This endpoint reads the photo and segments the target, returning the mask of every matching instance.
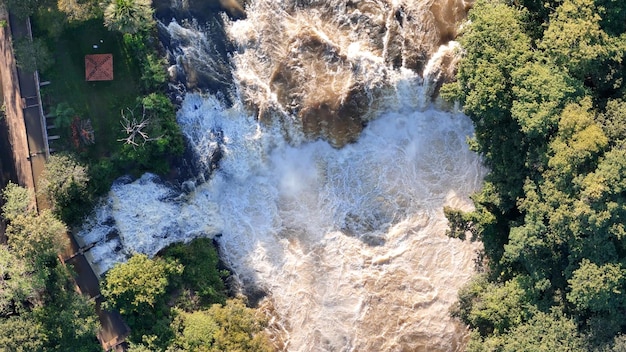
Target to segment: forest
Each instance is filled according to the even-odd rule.
[[[462,237],[468,233],[485,244],[481,272],[460,291],[458,303],[452,313],[473,329],[467,351],[623,351],[626,347],[626,294],[626,110],[624,81],[626,52],[626,3],[620,0],[478,0],[469,14],[469,21],[458,38],[463,50],[455,81],[444,86],[441,93],[447,100],[459,102],[474,124],[475,134],[469,142],[473,150],[481,154],[490,171],[481,192],[473,196],[475,212],[462,213],[454,209],[444,210],[451,221],[450,236]]]

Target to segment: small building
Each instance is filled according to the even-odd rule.
[[[90,55],[85,55],[85,75],[86,81],[108,81],[113,80],[114,76],[113,69],[113,58],[112,54],[94,54]]]

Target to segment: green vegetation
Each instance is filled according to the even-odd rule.
[[[45,197],[54,212],[62,219],[72,219],[73,214],[82,215],[81,208],[89,204],[87,190],[89,179],[89,174],[87,168],[79,163],[72,155],[58,153],[60,154],[51,155],[44,170],[41,174],[37,187],[39,193]]]
[[[9,183],[2,195],[5,202],[2,209],[3,216],[8,222],[7,228],[8,246],[0,245],[0,332],[0,349],[8,351],[102,351],[96,337],[98,324],[93,303],[76,292],[73,281],[67,268],[61,264],[57,256],[66,247],[65,225],[48,211],[43,211],[38,215],[31,207],[35,202],[30,191]]]
[[[475,124],[475,135],[470,146],[482,155],[491,171],[481,192],[473,197],[477,210],[465,214],[452,209],[445,211],[452,223],[450,235],[461,238],[467,230],[483,241],[488,265],[485,272],[467,285],[459,294],[459,304],[453,313],[474,329],[468,351],[612,351],[624,346],[626,303],[624,298],[626,249],[624,220],[626,216],[626,190],[625,113],[624,60],[626,56],[626,27],[623,22],[626,3],[608,0],[567,0],[550,2],[544,7],[543,2],[532,0],[512,1],[480,0],[469,13],[470,21],[459,39],[465,51],[455,82],[445,85],[441,92],[447,99],[459,101]]]
[[[145,30],[150,29],[154,24],[152,4],[152,0],[109,0],[104,9],[104,23],[107,28],[125,33],[133,34]]]
[[[79,22],[86,21],[92,19],[98,18],[102,15],[102,11],[99,5],[99,1],[95,0],[58,0],[57,5],[58,9],[66,15],[69,22],[74,21]]]
[[[45,113],[54,119],[52,134],[58,134],[61,138],[50,143],[52,150],[65,152],[88,170],[88,183],[59,199],[59,194],[45,194],[52,205],[54,212],[69,224],[77,224],[91,207],[91,202],[108,190],[113,180],[124,174],[138,175],[146,171],[167,175],[171,163],[183,154],[183,138],[175,119],[175,108],[165,94],[167,78],[166,63],[161,57],[149,1],[112,1],[106,4],[93,0],[37,0],[19,1],[7,0],[9,10],[32,17],[35,41],[20,40],[15,43],[18,64],[24,69],[39,70],[41,79],[52,83],[41,89]],[[110,81],[85,81],[85,55],[109,53],[113,56],[114,79]],[[121,33],[114,27],[106,28],[103,8],[108,4],[131,10],[120,11],[120,16],[131,16],[133,21],[140,20],[141,25],[131,33]],[[129,140],[128,128],[141,131],[147,138],[133,139],[143,134],[136,134]],[[135,10],[149,17],[135,17]]]
[[[164,299],[170,276],[182,274],[182,266],[159,258],[151,259],[142,254],[135,254],[127,263],[117,265],[108,272],[101,289],[103,296],[107,298],[107,308],[115,308],[122,314],[128,315],[133,314],[141,315],[147,310],[165,304]]]
[[[33,72],[37,70],[47,70],[53,65],[54,61],[44,41],[37,39],[31,41],[27,39],[22,39],[14,42],[14,47],[17,67],[29,72]]]
[[[36,12],[39,6],[40,6],[47,0],[3,0],[2,2],[6,5],[9,10],[19,18],[23,18],[24,19],[30,16]]]
[[[193,309],[202,306],[218,303],[223,304],[226,300],[226,289],[223,281],[229,274],[227,270],[219,270],[219,259],[218,254],[210,239],[199,238],[188,244],[175,244],[164,250],[164,257],[172,259],[183,265],[184,269],[181,276],[183,292],[178,304],[187,306],[183,301],[188,297],[197,297],[199,301],[190,307]]]
[[[263,319],[256,316],[256,312],[252,309],[247,307],[240,299],[229,299],[224,305],[214,304],[210,308],[189,313],[181,310],[176,310],[174,319],[171,325],[176,335],[173,346],[177,351],[204,351],[209,352],[232,351],[244,351],[267,352],[272,351],[266,336],[261,333],[266,323]]]
[[[105,307],[118,309],[131,328],[131,351],[271,351],[267,337],[263,332],[266,322],[255,310],[247,307],[241,299],[228,299],[222,279],[228,273],[218,268],[217,253],[210,239],[197,239],[188,244],[176,244],[164,250],[162,255],[152,259],[140,254],[135,255],[126,263],[117,265],[108,272],[101,286],[101,292],[106,299]]]
[[[57,64],[42,75],[43,79],[49,80],[53,83],[42,89],[50,110],[58,115],[57,106],[62,105],[75,111],[69,123],[75,120],[79,122],[88,120],[93,129],[95,143],[90,144],[80,139],[80,128],[59,126],[59,134],[65,138],[53,148],[75,151],[91,167],[98,162],[106,160],[111,161],[116,175],[129,171],[136,174],[146,171],[161,173],[167,172],[169,156],[177,157],[182,151],[182,137],[175,122],[174,107],[170,104],[161,104],[159,111],[151,111],[149,129],[156,129],[150,136],[156,138],[135,148],[138,160],[133,159],[133,154],[126,151],[127,146],[121,141],[125,136],[122,126],[122,113],[131,111],[134,116],[142,116],[144,98],[153,95],[164,97],[166,76],[163,60],[149,67],[143,63],[151,57],[155,57],[155,47],[144,44],[151,35],[146,33],[127,35],[109,31],[102,25],[102,19],[96,19],[68,25],[57,39],[49,38],[49,47],[54,48],[54,54]],[[113,57],[114,81],[85,82],[84,59],[85,55],[95,53],[111,53]],[[155,77],[154,71],[160,69],[163,73],[157,77],[158,84],[145,85],[143,76]],[[145,162],[146,155],[160,161],[154,165]],[[47,24],[34,22],[37,28],[48,28]],[[107,188],[103,185],[96,185],[98,189]],[[112,180],[108,179],[104,184],[110,184]],[[99,49],[94,49],[92,45],[97,45]]]

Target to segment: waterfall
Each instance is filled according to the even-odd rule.
[[[448,315],[459,288],[473,275],[478,244],[447,238],[443,205],[471,210],[469,195],[479,189],[485,172],[478,157],[465,144],[472,131],[471,121],[459,112],[439,109],[432,99],[439,80],[451,71],[457,46],[450,42],[456,24],[468,6],[460,0],[410,2],[373,0],[363,1],[255,1],[247,4],[247,18],[234,20],[224,17],[222,31],[234,49],[229,53],[212,54],[215,24],[204,26],[192,21],[164,23],[161,28],[169,34],[174,68],[187,75],[185,66],[196,66],[196,72],[210,72],[221,87],[186,92],[181,98],[177,119],[199,165],[211,171],[219,152],[219,165],[209,176],[187,181],[182,188],[171,187],[149,173],[137,180],[119,179],[76,237],[97,274],[102,275],[115,263],[124,261],[133,253],[155,254],[166,245],[199,237],[216,237],[222,257],[246,292],[264,292],[260,306],[272,316],[270,331],[281,349],[292,351],[462,351],[466,331]]]

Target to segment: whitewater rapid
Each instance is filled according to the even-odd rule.
[[[418,11],[401,2],[369,1],[353,7],[326,2],[292,6],[261,0],[249,3],[247,20],[225,21],[224,30],[237,48],[224,63],[223,53],[215,53],[209,35],[196,23],[162,25],[177,46],[174,70],[182,72],[192,64],[202,74],[224,84],[225,90],[185,93],[176,117],[203,173],[175,188],[148,174],[136,180],[119,179],[76,237],[98,276],[136,252],[154,255],[166,245],[202,237],[216,238],[223,259],[245,292],[264,292],[260,307],[271,316],[270,332],[279,350],[293,351],[462,351],[467,331],[448,315],[460,287],[472,276],[479,244],[447,238],[443,205],[471,210],[469,196],[480,188],[485,171],[478,156],[469,150],[465,139],[472,135],[471,120],[454,109],[441,110],[431,99],[436,81],[459,49],[436,33],[424,50],[429,60],[410,68],[407,39],[419,37],[409,15]],[[428,1],[428,16],[456,0]],[[375,36],[366,29],[387,28],[387,32]],[[217,153],[221,156],[217,169],[213,170]],[[403,44],[396,51],[394,41]],[[336,18],[324,11],[335,11]]]

